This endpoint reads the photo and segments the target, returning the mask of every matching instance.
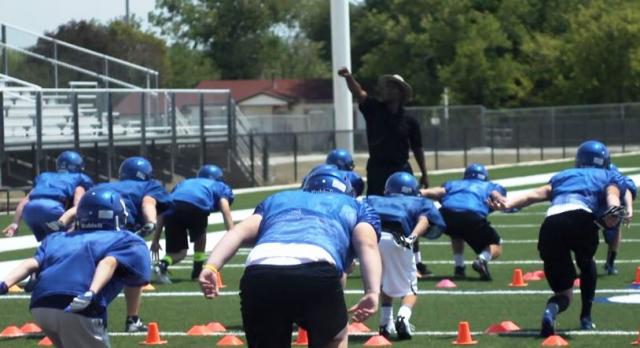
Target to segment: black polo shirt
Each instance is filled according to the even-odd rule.
[[[408,162],[409,154],[409,149],[422,148],[422,141],[421,137],[420,126],[417,120],[409,115],[405,115],[404,108],[401,106],[398,113],[392,113],[388,111],[385,104],[371,97],[367,97],[359,106],[366,122],[366,131],[370,158],[369,162],[378,165],[400,166]]]

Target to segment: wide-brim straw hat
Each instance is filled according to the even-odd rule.
[[[413,92],[412,88],[400,75],[396,74],[387,74],[380,76],[379,81],[381,88],[383,88],[387,82],[393,82],[400,86],[403,94],[403,103],[406,103],[412,100]]]

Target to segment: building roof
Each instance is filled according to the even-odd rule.
[[[332,80],[305,80],[283,79],[275,79],[273,80],[205,80],[200,82],[196,88],[201,89],[230,89],[234,100],[239,103],[256,95],[265,94],[292,102],[309,101],[324,102],[329,101],[333,99]]]

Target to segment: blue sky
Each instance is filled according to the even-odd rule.
[[[65,23],[73,19],[77,20],[94,18],[100,21],[105,22],[116,17],[125,15],[125,0],[0,0],[0,21],[20,27],[38,33],[55,29],[59,25]],[[154,9],[155,0],[130,0],[130,12],[146,22],[148,12]]]

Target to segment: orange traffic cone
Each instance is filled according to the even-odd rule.
[[[21,327],[20,328],[20,329],[24,334],[41,333],[42,331],[40,327],[33,323],[29,322],[27,322]]]
[[[145,345],[160,345],[165,344],[168,342],[165,340],[161,340],[159,330],[158,324],[155,322],[150,322],[148,325],[148,331],[146,340],[142,342],[140,342],[140,344]]]
[[[190,336],[199,336],[210,335],[214,332],[210,331],[207,326],[203,325],[194,325],[187,331],[187,335]]]
[[[360,322],[352,322],[348,327],[348,332],[351,333],[366,332],[370,332],[371,330],[364,324]]]
[[[635,281],[631,284],[640,286],[640,266],[638,266],[636,270],[636,272]]]
[[[225,336],[217,342],[216,346],[240,346],[244,345],[243,341],[238,338],[237,336],[232,335],[229,335]]]
[[[551,346],[555,347],[560,346],[569,346],[569,343],[564,339],[560,336],[556,335],[551,335],[553,336],[550,336],[542,342],[541,346]]]
[[[638,338],[634,341],[630,343],[633,345],[640,345],[640,329],[639,331]]]
[[[391,346],[392,344],[390,341],[383,336],[379,335],[374,335],[376,336],[373,336],[368,340],[364,343],[364,346],[379,346],[377,347],[384,346]]]
[[[474,341],[471,336],[469,325],[469,323],[465,321],[461,321],[459,324],[458,328],[458,332],[457,339],[451,343],[455,345],[472,345],[477,344],[478,341]]]
[[[520,330],[520,329],[516,324],[511,321],[502,321],[501,323],[497,324],[493,324],[486,329],[485,332],[487,334],[498,334],[507,332],[516,331]]]
[[[8,291],[10,293],[21,293],[25,291],[17,285],[14,284],[14,285],[9,288]]]
[[[221,272],[216,272],[217,278],[218,289],[219,288],[224,288],[227,286],[223,284],[222,275],[221,277]]]
[[[52,346],[53,344],[51,340],[47,337],[45,337],[38,342],[38,346]]]
[[[142,287],[142,290],[145,291],[154,291],[156,290],[154,286],[150,283]]]
[[[522,270],[520,268],[516,268],[513,272],[512,281],[509,285],[511,287],[524,287],[528,286],[528,284],[524,282]]]
[[[300,327],[298,330],[298,333],[297,338],[293,345],[296,346],[306,346],[309,344],[308,339],[308,335],[306,330]]]
[[[16,326],[14,325],[6,327],[0,334],[0,337],[20,337],[26,335]]]
[[[225,332],[226,330],[226,329],[221,323],[217,322],[211,322],[206,325],[207,329],[211,331],[212,332]]]

